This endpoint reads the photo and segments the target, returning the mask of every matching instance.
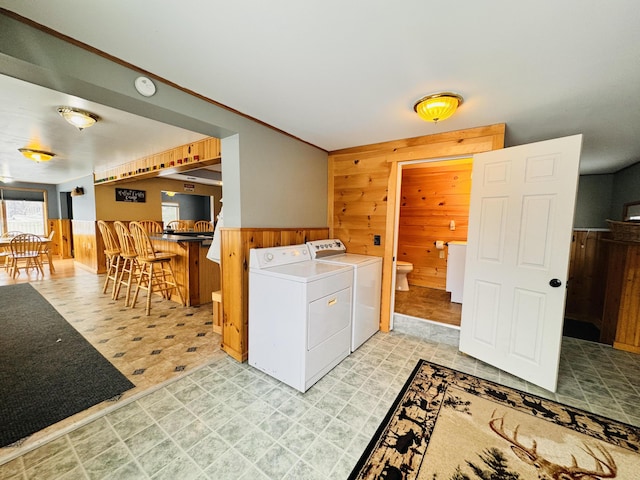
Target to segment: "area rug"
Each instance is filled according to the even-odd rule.
[[[454,370],[424,361],[420,361],[348,479],[425,480],[499,480],[540,479],[561,480],[640,479],[640,428],[625,424],[500,385]]]
[[[0,447],[7,446],[74,414],[119,395],[135,386],[89,343],[29,284],[0,286]]]

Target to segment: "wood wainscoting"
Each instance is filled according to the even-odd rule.
[[[615,326],[612,331],[602,323],[602,315],[604,303],[607,271],[608,249],[603,240],[610,238],[610,232],[606,230],[574,229],[573,234],[570,256],[565,313],[566,318],[592,323],[601,331],[600,342],[612,344],[615,336]]]
[[[239,362],[245,362],[248,358],[248,331],[249,327],[248,308],[249,282],[249,249],[302,244],[308,241],[328,238],[329,228],[316,228],[285,229],[275,228],[221,228],[221,255],[223,324],[222,331],[222,349]]]
[[[95,273],[106,273],[106,259],[104,253],[104,244],[98,230],[97,222],[93,220],[72,220],[72,230],[74,250],[74,258],[77,265]]]
[[[71,220],[67,219],[48,219],[48,232],[54,231],[54,235],[49,248],[52,250],[52,254],[62,259],[67,259],[73,257],[72,245]]]
[[[613,343],[614,348],[640,354],[640,243],[608,240],[604,241],[609,245],[609,260],[606,291],[603,315],[603,327],[613,331],[615,335]]]

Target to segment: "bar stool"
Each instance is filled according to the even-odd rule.
[[[151,233],[157,233],[162,234],[163,230],[163,229],[162,225],[158,222],[153,220],[143,220],[138,222],[142,225],[146,232]]]
[[[211,221],[201,220],[200,221],[196,221],[194,225],[194,231],[197,232],[212,232],[214,231],[214,227]]]
[[[132,308],[135,307],[139,291],[142,289],[147,291],[146,307],[146,315],[150,315],[151,295],[154,292],[160,292],[164,298],[170,299],[172,290],[175,289],[180,297],[181,305],[185,305],[184,298],[176,280],[171,263],[176,254],[170,253],[155,252],[148,234],[144,227],[141,223],[134,221],[129,224],[130,231],[133,238],[139,269],[137,283],[132,302]]]
[[[120,253],[120,247],[114,234],[109,225],[105,222],[99,219],[97,223],[102,236],[105,247],[104,252],[106,256],[107,272],[102,294],[106,293],[108,286],[109,280],[113,280],[113,285],[112,298],[115,299],[115,289],[117,282],[121,260]]]
[[[122,221],[116,221],[113,223],[120,245],[120,254],[122,261],[119,276],[116,285],[114,295],[116,301],[119,295],[120,289],[122,285],[126,286],[125,306],[129,306],[131,295],[131,287],[135,280],[139,268],[133,239],[127,226]]]

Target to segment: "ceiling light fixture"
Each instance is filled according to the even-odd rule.
[[[414,110],[423,120],[436,123],[446,119],[453,115],[457,109],[463,102],[463,97],[459,94],[448,92],[442,92],[428,95],[422,98],[415,103]]]
[[[57,108],[57,111],[66,121],[80,130],[87,128],[92,126],[100,120],[100,117],[92,113],[71,107],[62,106]]]
[[[41,150],[32,149],[28,148],[21,148],[17,150],[19,150],[23,156],[30,160],[37,162],[46,162],[52,159],[55,155],[54,153]]]

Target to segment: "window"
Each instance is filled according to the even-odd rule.
[[[169,222],[180,219],[179,210],[179,204],[172,202],[162,202],[162,220],[165,227]]]
[[[3,233],[9,231],[17,231],[39,235],[46,235],[47,227],[47,216],[46,191],[25,189],[16,189],[2,188],[0,191],[1,197],[0,204],[0,231]]]

